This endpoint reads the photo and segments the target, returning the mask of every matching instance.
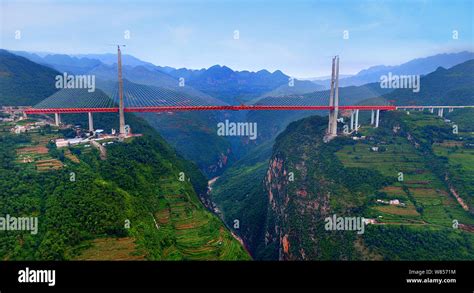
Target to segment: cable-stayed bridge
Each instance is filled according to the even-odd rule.
[[[124,112],[149,112],[182,111],[225,110],[330,110],[335,107],[329,105],[329,91],[322,92],[307,96],[266,97],[253,104],[230,105],[218,100],[212,101],[194,96],[187,95],[176,91],[150,86],[141,85],[124,80],[123,92]],[[112,91],[97,89],[93,92],[88,92],[88,89],[62,89],[27,111],[28,114],[43,113],[76,113],[99,112],[119,112],[119,99],[118,86]],[[345,101],[338,107],[344,110],[367,109],[395,110],[395,106],[385,105],[364,106],[360,105],[350,105],[350,101]]]
[[[380,111],[391,111],[399,109],[417,109],[421,110],[428,109],[433,113],[434,109],[438,109],[438,115],[443,116],[443,109],[465,108],[474,106],[397,106],[388,104],[376,105],[355,105],[348,99],[339,96],[339,56],[333,57],[332,64],[331,87],[329,91],[317,92],[309,95],[274,97],[266,97],[253,104],[230,105],[218,100],[192,96],[182,92],[156,87],[137,84],[121,79],[121,61],[119,48],[119,79],[115,86],[104,87],[105,90],[96,89],[90,93],[88,88],[76,89],[62,89],[33,107],[25,110],[25,114],[54,114],[57,126],[61,123],[60,115],[70,113],[89,113],[89,130],[93,131],[93,113],[119,113],[121,129],[120,134],[123,135],[122,131],[125,124],[123,112],[165,112],[188,111],[251,110],[300,110],[329,111],[329,119],[327,135],[328,141],[337,135],[337,126],[339,111],[350,111],[350,129],[357,131],[359,126],[358,121],[359,111],[371,111],[371,124],[378,128],[379,123]]]

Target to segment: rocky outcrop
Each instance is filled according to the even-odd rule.
[[[264,182],[264,191],[269,201],[265,235],[265,246],[274,248],[276,257],[280,260],[306,260],[323,258],[323,254],[320,248],[321,241],[325,241],[326,237],[323,225],[325,217],[329,216],[331,192],[334,183],[325,175],[325,171],[320,159],[320,148],[324,146],[323,139],[323,122],[317,117],[301,121],[303,129],[308,125],[319,126],[316,130],[308,127],[307,131],[284,133],[277,141],[274,148],[274,154],[269,162]],[[288,141],[294,141],[296,133],[298,144],[291,144],[292,149],[287,149]]]
[[[221,174],[223,171],[227,166],[229,158],[229,156],[231,153],[231,149],[227,149],[227,153],[222,153],[222,152],[218,154],[218,157],[216,162],[208,166],[206,172],[208,174],[211,176],[215,176]]]

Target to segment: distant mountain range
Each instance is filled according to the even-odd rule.
[[[316,84],[306,80],[300,80],[294,79],[294,83],[290,83],[290,77],[279,70],[272,73],[266,70],[261,70],[256,72],[246,71],[235,71],[226,66],[215,65],[208,68],[199,69],[175,68],[167,66],[157,66],[134,57],[130,55],[123,55],[123,64],[133,67],[141,67],[146,69],[157,75],[165,81],[169,81],[169,79],[161,74],[170,75],[173,79],[173,84],[183,78],[186,85],[217,98],[227,103],[235,103],[246,102],[253,98],[271,95],[297,94],[306,93],[324,89],[321,85]],[[116,54],[82,54],[74,56],[89,59],[95,59],[107,65],[112,65],[116,64]],[[134,81],[149,84],[147,79]],[[152,78],[153,85],[159,82],[156,78]]]
[[[261,70],[257,72],[243,71],[234,71],[228,67],[216,65],[204,70],[192,70],[180,69],[169,73],[177,78],[182,77],[186,78],[191,86],[216,97],[229,103],[235,102],[240,103],[244,103],[281,87],[285,87],[296,82],[309,86],[310,91],[318,90],[318,86],[308,81],[298,81],[292,80],[289,76],[278,70],[272,73],[266,70]]]
[[[304,93],[322,89],[322,87],[309,81],[294,80],[295,87],[289,86],[291,77],[278,70],[272,73],[265,70],[261,70],[257,72],[243,71],[235,71],[226,66],[215,65],[208,68],[196,70],[184,68],[178,69],[166,66],[157,66],[139,59],[133,56],[124,54],[122,58],[124,76],[131,81],[144,84],[167,88],[201,97],[214,97],[227,104],[239,104],[261,96],[278,88],[278,93]],[[94,74],[98,78],[105,80],[116,80],[117,68],[117,56],[113,54],[85,54],[75,55],[34,53],[21,51],[14,51],[13,53],[29,59],[34,62],[51,67],[61,72],[68,72],[76,74]]]
[[[391,66],[380,65],[371,67],[367,69],[362,70],[354,76],[346,77],[341,77],[339,81],[339,86],[361,85],[374,82],[379,82],[381,76],[390,73],[400,75],[425,75],[434,71],[439,67],[442,67],[447,69],[451,67],[471,59],[474,59],[474,52],[463,51],[458,53],[451,53],[439,54],[423,58],[418,58],[399,65]],[[324,80],[313,80],[313,82],[329,87],[330,77]]]
[[[199,69],[175,68],[167,66],[158,66],[129,55],[123,55],[124,75],[131,81],[139,83],[161,87],[201,97],[212,97],[229,104],[247,103],[264,97],[303,94],[323,90],[329,88],[329,79],[324,77],[315,78],[311,81],[296,79],[292,82],[290,77],[279,70],[272,73],[266,70],[261,70],[256,72],[244,71],[236,71],[226,66],[215,65],[205,69]],[[441,54],[412,60],[402,64],[394,66],[379,65],[362,70],[354,76],[341,75],[339,83],[341,87],[353,85],[357,86],[380,81],[380,77],[390,72],[394,74],[425,75],[434,71],[439,67],[448,68],[474,58],[474,52],[465,52]],[[35,53],[18,51],[14,53],[27,58],[34,62],[51,67],[61,72],[71,72],[77,74],[95,74],[98,78],[106,80],[116,80],[116,55],[111,53],[105,54],[82,54],[74,55]],[[180,86],[180,80],[184,82],[184,87]]]
[[[96,67],[101,65],[102,62],[96,59],[86,58],[80,58],[63,54],[41,54],[33,53],[22,51],[11,51],[13,54],[24,57],[36,63],[50,67],[60,72],[65,72],[77,74],[84,74]]]

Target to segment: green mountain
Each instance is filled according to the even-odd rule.
[[[246,117],[246,121],[256,122],[258,126],[258,136],[254,144],[260,144],[273,139],[288,126],[289,123],[315,114],[322,115],[326,115],[327,111],[249,111]],[[329,91],[325,90],[298,95],[292,95],[280,97],[266,97],[257,101],[256,104],[273,105],[291,104],[292,105],[327,105],[329,100]],[[373,83],[360,86],[341,87],[339,91],[341,105],[354,105],[364,100],[377,97],[391,91],[391,89],[381,89],[377,83]],[[245,145],[242,147],[246,150],[254,146],[251,143],[249,146]]]
[[[272,142],[269,141],[252,149],[249,153],[239,160],[224,172],[212,186],[211,200],[216,206],[222,218],[227,224],[228,227],[233,227],[235,219],[239,221],[239,227],[236,231],[244,240],[247,248],[259,259],[264,258],[258,250],[262,247],[262,240],[265,232],[263,224],[266,219],[268,203],[262,193],[262,179],[265,175],[269,159],[272,154]]]
[[[82,105],[111,106],[108,100],[100,89],[102,89],[111,97],[116,91],[117,86],[114,80],[117,71],[116,66],[100,64],[94,67],[93,71],[88,72],[96,75],[97,92],[83,94],[81,90],[69,90],[57,91],[54,84],[56,75],[61,74],[50,67],[37,64],[25,58],[13,54],[1,49],[0,54],[1,73],[0,78],[0,105],[35,105],[39,104],[45,107],[60,107],[59,99],[72,105],[81,106]],[[217,136],[215,130],[217,123],[216,113],[176,113],[172,116],[166,114],[162,115],[147,114],[143,115],[151,125],[155,127],[172,146],[187,159],[193,160],[208,177],[219,175],[234,158],[230,144],[222,137]],[[222,104],[222,102],[189,87],[179,88],[177,80],[161,72],[140,66],[135,67],[125,66],[124,73],[127,77],[139,82],[138,84],[125,79],[125,91],[129,88],[139,88],[141,92],[146,93],[152,92],[155,96],[158,91],[164,97],[174,98],[178,97],[182,99],[187,98],[197,103],[217,105]],[[86,68],[92,59],[80,59],[66,55],[49,55],[40,60],[52,62],[60,68],[79,66]],[[145,84],[163,84],[165,87],[156,87]],[[88,121],[79,120],[86,126]],[[79,121],[67,120],[74,124]],[[78,100],[78,94],[84,97]],[[72,115],[77,118],[82,116]]]
[[[219,175],[231,164],[236,160],[231,143],[224,137],[218,136],[216,130],[220,115],[216,113],[189,111],[191,112],[157,113],[147,113],[142,115],[148,122],[153,127],[166,139],[168,143],[174,147],[183,157],[195,163],[199,168],[209,179]]]
[[[0,214],[15,217],[38,217],[38,233],[26,231],[5,231],[0,234],[0,259],[7,260],[118,259],[181,260],[243,260],[251,259],[242,246],[229,232],[220,219],[208,211],[200,201],[198,196],[207,192],[207,180],[195,165],[179,156],[145,120],[126,112],[126,120],[134,132],[144,135],[106,146],[106,159],[94,148],[81,145],[58,150],[51,141],[58,138],[76,136],[72,129],[58,129],[49,125],[18,135],[9,133],[14,122],[0,122]],[[57,71],[1,50],[2,80],[11,94],[3,97],[6,105],[34,105],[56,91],[42,91],[49,75],[53,82]],[[108,130],[112,128],[118,129],[118,116],[111,113],[96,113],[94,117],[94,127]],[[68,114],[62,116],[63,123],[87,126],[87,114]],[[44,116],[31,115],[30,119],[16,123],[24,124],[51,118]],[[21,102],[28,91],[35,94],[26,103]],[[99,89],[95,94],[106,97]],[[28,83],[34,83],[35,87],[28,88]]]
[[[36,104],[57,91],[55,84],[55,77],[61,73],[49,67],[37,64],[23,57],[12,54],[5,50],[0,49],[0,106],[8,105],[11,106],[31,106]]]
[[[327,126],[327,118],[314,116],[292,123],[277,138],[269,160],[265,163],[255,155],[238,162],[235,168],[228,169],[214,185],[212,196],[227,223],[240,218],[240,229],[235,230],[244,240],[255,259],[308,260],[376,260],[380,259],[411,260],[473,259],[474,236],[471,231],[474,226],[474,202],[472,158],[474,154],[471,146],[474,136],[462,128],[458,134],[454,134],[451,126],[435,115],[426,113],[383,112],[380,129],[363,126],[360,132],[366,139],[357,141],[342,137],[325,144],[322,139]],[[366,224],[364,233],[358,235],[356,231],[329,231],[325,229],[326,218],[334,215],[344,217],[362,217],[374,220],[374,224]],[[452,229],[455,220],[462,229]],[[398,200],[399,205],[387,204],[391,200]],[[466,211],[456,195],[468,206]],[[399,181],[401,171],[404,178]]]
[[[275,138],[292,122],[315,114],[324,115],[324,111],[249,111],[246,115],[246,120],[258,123],[258,137],[254,142],[245,144],[241,143],[232,149],[238,149],[238,161],[227,169],[214,184],[212,192],[212,199],[222,213],[223,218],[231,228],[235,218],[240,219],[242,228],[237,232],[245,239],[246,245],[256,258],[268,259],[272,257],[266,255],[260,239],[264,231],[261,224],[265,216],[268,203],[261,193],[262,188],[261,180],[271,157],[271,151]],[[348,104],[360,102],[367,98],[372,99],[389,90],[380,89],[376,83],[358,87],[354,86],[340,89],[341,97],[341,103]],[[296,96],[289,96],[303,104],[308,103],[319,105],[325,104],[329,96],[329,91],[323,91]],[[259,102],[265,104],[272,103],[273,97],[268,97]],[[385,100],[381,99],[385,105]]]
[[[33,62],[55,69],[61,73],[66,72],[70,74],[87,74],[94,75],[96,79],[98,87],[107,87],[108,83],[114,84],[117,80],[117,54],[88,54],[75,56],[62,54],[39,54],[22,51],[12,51],[12,53],[26,58]],[[138,59],[130,55],[122,54],[123,74],[124,78],[135,83],[174,91],[187,96],[192,96],[206,101],[209,103],[219,105],[223,102],[216,99],[193,88],[186,83],[185,86],[180,86],[179,78],[176,78],[168,74],[168,71],[174,69],[169,67],[160,67]]]
[[[59,150],[49,140],[65,135],[69,131],[46,127],[20,135],[10,134],[8,125],[2,124],[1,140],[0,185],[0,214],[6,215],[38,218],[39,228],[37,235],[22,231],[7,231],[0,234],[0,258],[4,260],[115,259],[184,260],[226,260],[249,259],[248,255],[237,240],[230,234],[221,221],[204,207],[198,198],[198,194],[206,191],[206,180],[194,165],[183,159],[143,120],[132,115],[127,115],[127,120],[136,134],[140,132],[144,136],[128,139],[122,143],[116,142],[106,147],[106,159],[102,160],[97,149],[81,145]],[[98,114],[94,116],[98,126],[108,129],[118,124],[116,115]],[[86,119],[86,115],[64,115],[65,121]]]
[[[462,129],[467,132],[474,132],[474,121],[470,118],[474,116],[474,109],[472,108],[467,108],[465,109],[456,109],[456,111],[446,113],[445,117],[451,120],[456,122],[460,129]]]
[[[474,59],[472,59],[447,69],[440,67],[435,71],[420,78],[420,92],[413,92],[413,89],[397,89],[390,93],[383,96],[386,100],[393,101],[397,105],[474,105]]]

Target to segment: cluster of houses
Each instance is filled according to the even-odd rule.
[[[113,130],[111,135],[109,135],[104,133],[104,130],[100,129],[97,129],[90,135],[86,137],[82,137],[78,136],[74,138],[67,139],[61,138],[55,140],[56,147],[59,148],[67,147],[82,144],[87,144],[83,147],[90,147],[89,143],[92,141],[98,141],[108,139],[114,139],[116,138],[115,133]],[[103,146],[115,143],[112,141],[108,141],[110,142],[106,142],[102,143]]]
[[[85,144],[84,147],[90,147],[91,140],[92,141],[96,141],[106,139],[104,138],[95,139],[87,138],[78,138],[66,139],[60,138],[62,139],[56,139],[55,142],[57,148],[61,148],[78,145],[81,144]],[[103,146],[109,145],[115,143],[112,141],[108,141],[110,142],[106,142],[102,143],[102,147]]]
[[[28,123],[24,125],[16,125],[10,129],[11,132],[15,134],[19,134],[28,132],[33,130],[37,130],[46,124],[44,122],[40,121],[41,122]]]
[[[377,220],[376,219],[364,218],[365,225],[366,224],[376,224],[377,222]]]
[[[30,108],[32,108],[28,106],[22,107],[24,106],[2,106],[0,109],[0,113],[4,114],[0,116],[4,116],[0,118],[0,122],[12,122],[19,121],[23,120],[27,118],[25,114],[24,113],[25,110]]]
[[[56,147],[59,148],[67,147],[77,145],[82,143],[89,142],[89,139],[78,138],[66,139],[61,138],[55,140]]]
[[[11,116],[24,116],[24,114],[25,110],[33,108],[30,106],[2,106],[0,110],[0,112],[7,114]]]
[[[370,136],[353,136],[352,139],[356,141],[360,141],[365,140],[374,141],[374,137]],[[379,146],[372,146],[371,148],[370,146],[370,151],[375,152],[384,151],[384,148],[379,148]],[[386,142],[380,142],[383,144]]]
[[[395,199],[387,201],[379,199],[377,199],[376,202],[378,203],[390,205],[403,206],[405,206],[405,203],[400,202],[398,199]]]

